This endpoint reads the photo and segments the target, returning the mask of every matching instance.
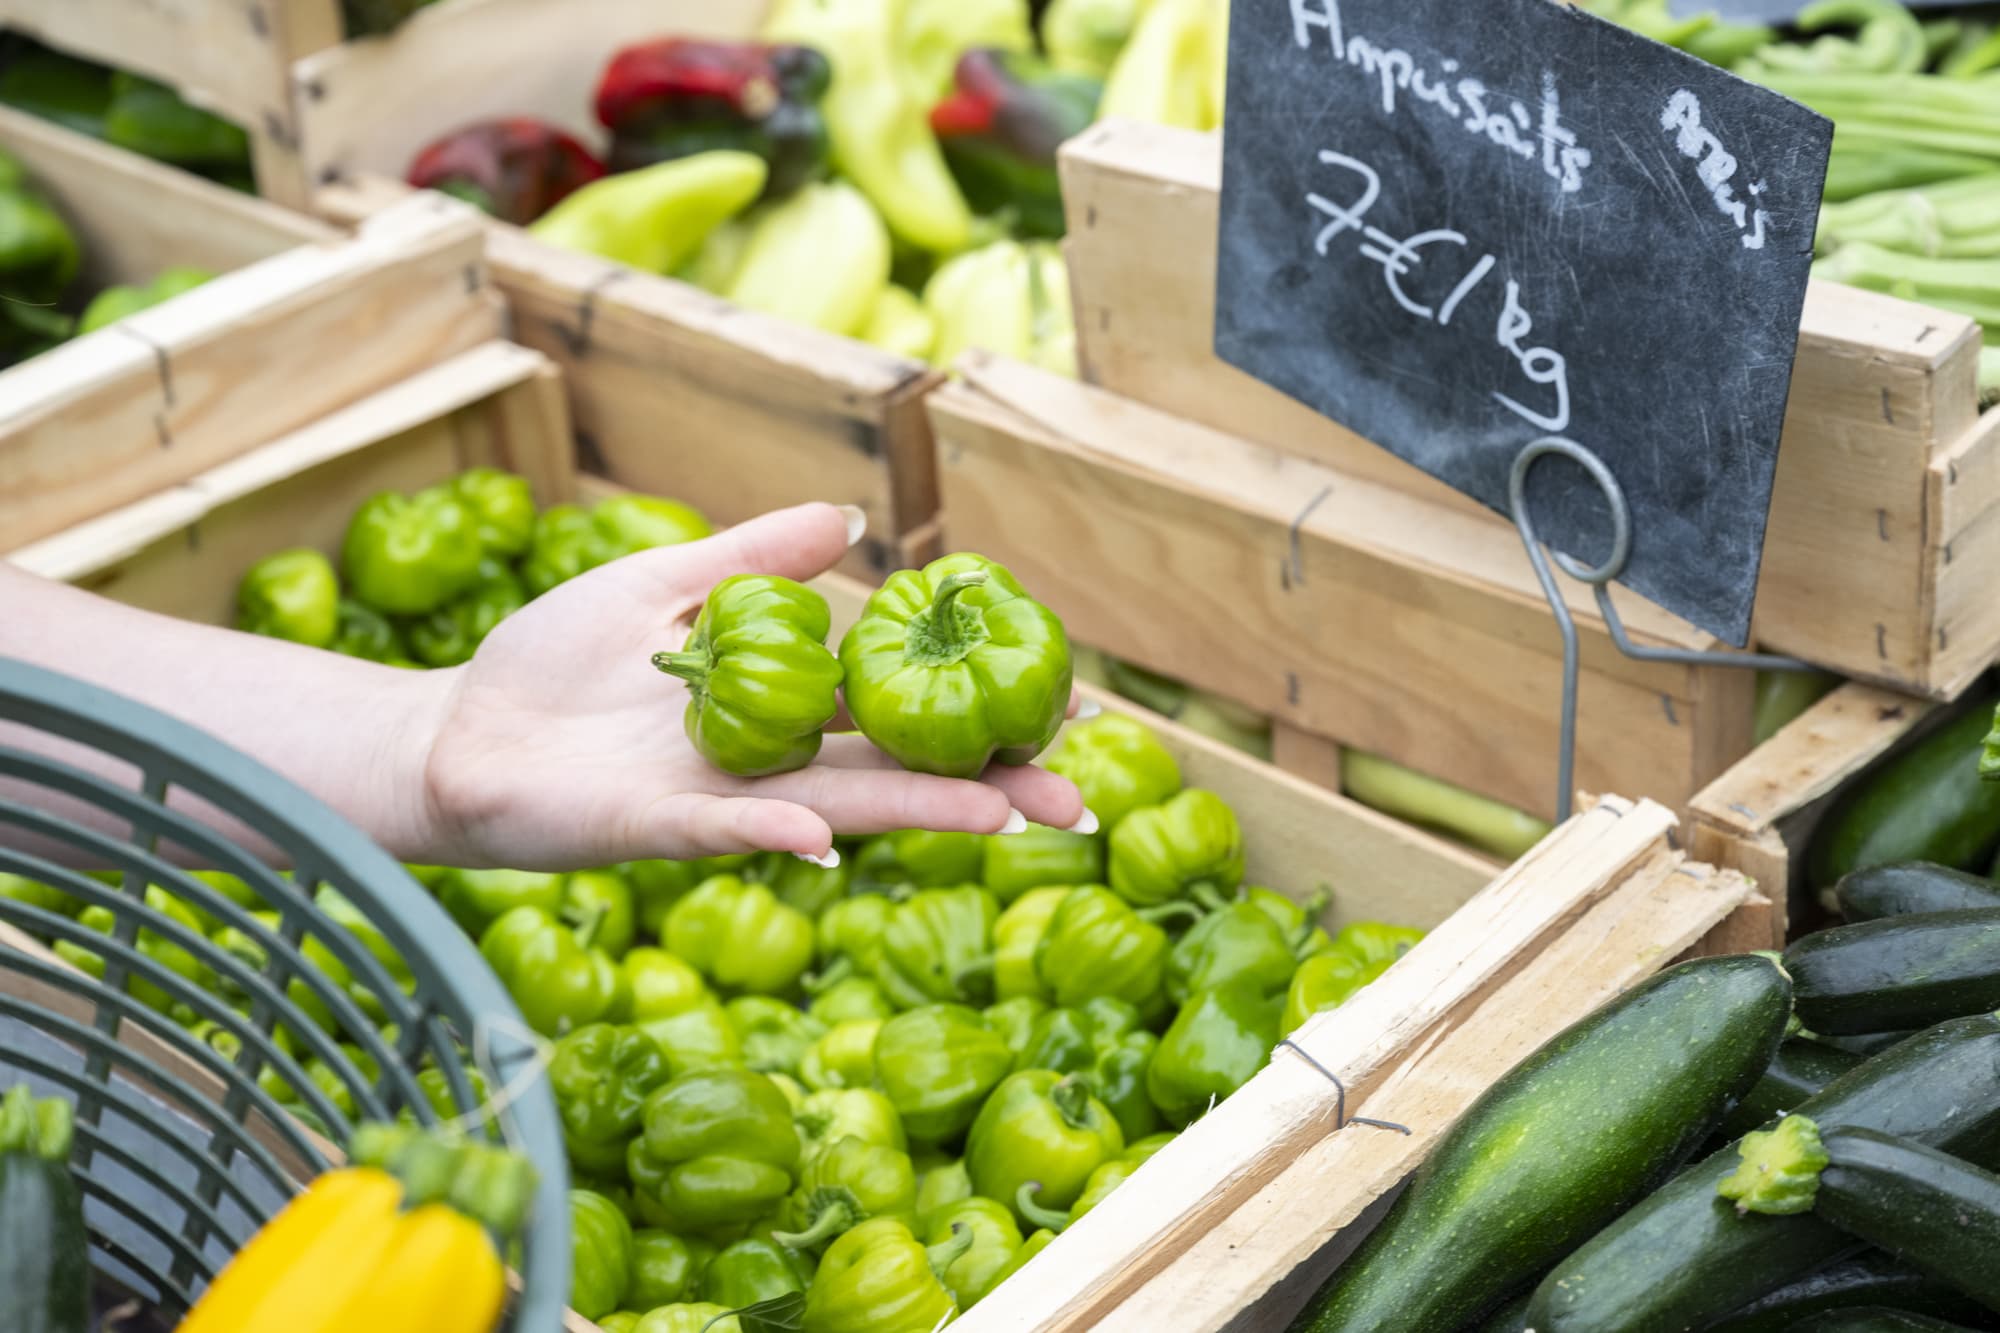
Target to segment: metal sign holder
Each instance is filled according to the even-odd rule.
[[[1623,572],[1629,560],[1632,536],[1630,510],[1620,485],[1604,462],[1591,450],[1559,435],[1531,441],[1516,457],[1509,478],[1509,507],[1516,527],[1563,640],[1563,667],[1556,811],[1558,824],[1570,817],[1573,803],[1576,718],[1579,665],[1579,640],[1573,616],[1554,577],[1550,557],[1569,575],[1593,588],[1597,604],[1616,647],[1627,657],[1648,661],[1786,671],[1813,671],[1813,665],[1794,658],[1770,654],[1642,647],[1630,639],[1611,601],[1609,586]],[[1561,552],[1545,551],[1536,534],[1527,506],[1526,482],[1535,462],[1550,455],[1570,459],[1591,475],[1610,507],[1613,528],[1612,551],[1603,563],[1593,568]]]

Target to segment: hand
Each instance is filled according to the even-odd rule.
[[[1094,826],[1072,783],[1040,768],[995,765],[977,782],[906,772],[860,736],[829,736],[814,763],[793,773],[748,780],[719,772],[695,752],[683,731],[686,688],[650,665],[653,652],[679,647],[712,585],[735,573],[770,573],[805,582],[831,568],[859,535],[834,505],[809,504],[763,516],[703,541],[634,554],[563,584],[500,624],[465,667],[429,675],[442,681],[430,717],[424,784],[433,841],[448,850],[450,864],[558,870],[655,856],[676,859],[760,850],[826,857],[834,834],[867,834],[909,827],[988,833],[1019,830],[1025,820],[1057,827]]]

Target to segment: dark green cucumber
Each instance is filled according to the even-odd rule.
[[[1860,869],[1842,878],[1834,890],[1839,910],[1850,923],[1889,917],[1978,908],[2000,908],[2000,885],[1986,877],[1927,862],[1905,862]]]
[[[1379,1227],[1318,1294],[1292,1327],[1318,1333],[1429,1333],[1459,1327],[1494,1308],[1635,1201],[1693,1152],[1769,1063],[1788,1019],[1790,983],[1768,956],[1700,958],[1655,976],[1550,1040],[1483,1094],[1432,1151]]]
[[[1917,1142],[1863,1128],[1827,1128],[1820,1137],[1829,1163],[1821,1172],[1813,1210],[1825,1220],[1892,1253],[1913,1266],[1955,1287],[2000,1312],[2000,1178],[1967,1162]]]
[[[1783,1042],[1757,1083],[1724,1121],[1720,1130],[1732,1140],[1787,1113],[1836,1078],[1862,1063],[1862,1056],[1812,1041],[1794,1037]]]
[[[90,1321],[88,1244],[79,1189],[67,1166],[73,1131],[69,1104],[59,1099],[36,1101],[25,1084],[13,1087],[0,1102],[0,1328],[9,1333],[86,1333]]]
[[[1784,952],[1784,965],[1794,979],[1796,1009],[1801,1022],[1811,1031],[1830,1034],[1879,1033],[1926,1027],[1952,1018],[2000,1009],[2000,909],[1974,909],[1882,919],[1824,930],[1799,939]]]
[[[1790,1326],[1788,1333],[1974,1333],[1967,1326],[1895,1309],[1874,1307],[1830,1311]]]
[[[1528,1320],[1537,1333],[1676,1333],[1699,1328],[1844,1256],[1857,1247],[1853,1239],[1818,1217],[1742,1215],[1716,1192],[1719,1181],[1735,1171],[1740,1160],[1733,1144],[1686,1170],[1562,1261],[1536,1290]],[[1909,1137],[1986,1164],[2000,1155],[2000,1020],[1991,1014],[1942,1023],[1859,1065],[1799,1105],[1794,1113],[1809,1116],[1823,1128],[1853,1124]]]
[[[1980,1306],[1965,1295],[1879,1251],[1868,1251],[1787,1285],[1706,1328],[1705,1333],[1785,1333],[1803,1320],[1820,1313],[1874,1307],[1947,1319],[1981,1322],[1987,1319]]]
[[[1840,684],[1841,678],[1831,673],[1816,671],[1761,671],[1756,674],[1753,719],[1753,746],[1759,746]]]
[[[1863,777],[1820,825],[1807,858],[1812,889],[1829,887],[1857,869],[1898,862],[1928,861],[1964,870],[1977,869],[2000,838],[2000,783],[1981,782],[1977,772],[1981,743],[1991,727],[1994,700],[1990,697],[1969,706],[1969,711]]]

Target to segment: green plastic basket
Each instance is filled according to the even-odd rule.
[[[28,940],[0,935],[0,1021],[31,1036],[0,1048],[0,1086],[24,1078],[72,1097],[78,1110],[74,1168],[86,1199],[95,1268],[171,1315],[184,1310],[226,1261],[327,1159],[320,1140],[271,1093],[281,1083],[342,1144],[353,1122],[305,1068],[307,1061],[367,1119],[441,1119],[416,1079],[427,1065],[441,1070],[451,1106],[468,1115],[481,1103],[466,1069],[476,1035],[490,1079],[513,1084],[483,1131],[529,1154],[541,1178],[517,1265],[524,1281],[507,1327],[529,1333],[559,1329],[570,1280],[566,1158],[554,1102],[520,1013],[467,938],[398,863],[304,790],[209,735],[121,696],[20,662],[0,658],[0,751],[0,867],[112,911],[116,929],[105,935],[60,912],[0,895],[0,921],[40,941],[70,940],[104,959],[101,981]],[[267,956],[260,969],[144,903],[146,886],[155,884],[256,940]],[[406,962],[415,984],[407,994],[356,936],[314,904],[321,887],[343,894]],[[139,930],[191,953],[240,996],[240,1009],[140,949]],[[206,866],[241,876],[280,917],[275,931],[180,865]],[[127,991],[133,979],[229,1035],[208,1041]],[[299,943],[310,935],[349,968],[354,984],[343,989],[302,955]],[[392,1048],[363,1009],[364,998],[400,1029]],[[233,823],[228,836],[189,816],[189,809],[219,812]],[[300,998],[332,1014],[333,1033],[308,1018]],[[275,874],[255,849],[269,847],[294,870]],[[296,1058],[272,1036],[279,1023],[298,1036]],[[116,871],[116,885],[69,867],[74,863]]]

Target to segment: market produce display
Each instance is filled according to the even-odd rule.
[[[1055,151],[1104,113],[1205,130],[1219,125],[1228,8],[1211,0],[1062,0],[1032,9],[1026,0],[778,0],[752,44],[667,34],[613,53],[590,100],[607,146],[599,153],[551,126],[520,117],[465,125],[419,151],[406,174],[412,184],[449,191],[553,244],[682,278],[746,307],[944,365],[976,347],[1073,374],[1075,355],[1067,270],[1054,243],[1064,232]]]

